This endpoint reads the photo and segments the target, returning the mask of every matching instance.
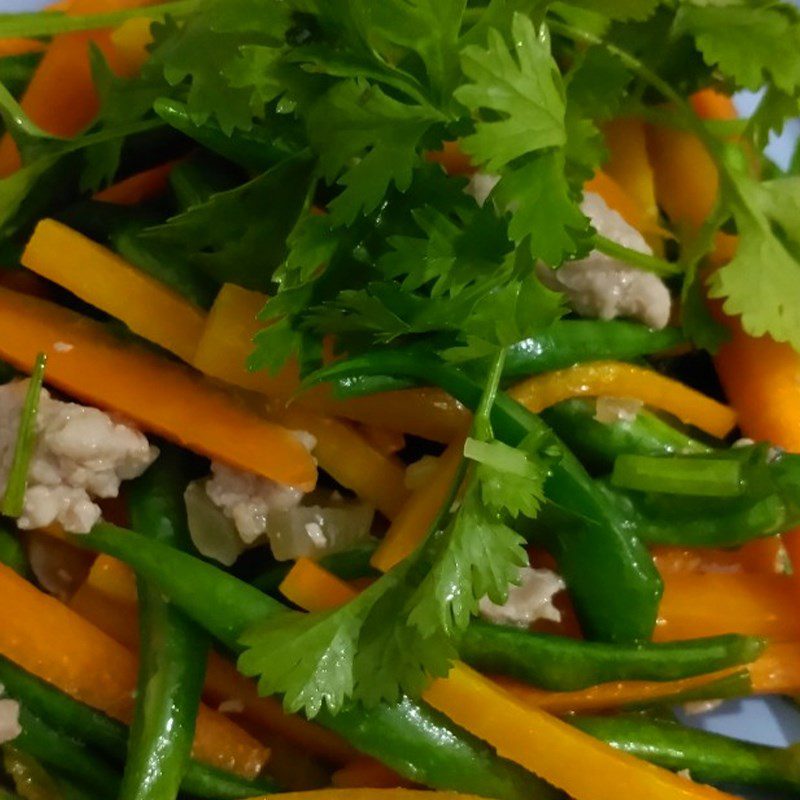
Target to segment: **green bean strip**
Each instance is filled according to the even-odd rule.
[[[599,471],[611,469],[617,455],[630,454],[647,455],[700,454],[713,452],[713,448],[683,433],[647,410],[641,409],[634,419],[603,423],[595,419],[596,405],[594,400],[578,398],[562,402],[542,412],[542,417],[585,464]]]
[[[206,633],[164,598],[159,588],[140,575],[137,579],[140,627],[140,648],[138,694],[130,736],[124,776],[119,796],[120,800],[175,800],[190,757],[205,672],[209,642]],[[186,457],[167,447],[147,473],[133,484],[130,494],[131,521],[137,529],[170,546],[186,546],[189,536],[181,494],[176,488],[187,484]]]
[[[335,716],[319,714],[317,721],[339,733],[361,751],[383,762],[406,778],[437,788],[474,793],[503,800],[536,800],[560,796],[550,787],[518,766],[497,756],[489,746],[475,737],[455,727],[445,718],[424,704],[405,698],[397,703],[368,710],[350,706]],[[284,609],[282,605],[262,592],[215,567],[189,555],[165,546],[139,534],[101,522],[90,534],[71,538],[76,544],[113,555],[128,564],[139,574],[156,584],[171,601],[232,651],[240,652],[239,637],[256,623]]]
[[[631,528],[625,526],[612,505],[573,455],[542,420],[506,395],[499,394],[492,411],[492,422],[497,438],[514,447],[527,435],[532,433],[558,450],[562,458],[553,466],[545,488],[548,500],[555,506],[565,510],[559,523],[553,527],[553,552],[569,588],[585,633],[589,638],[613,642],[631,642],[650,638],[656,619],[662,584],[649,552]],[[413,378],[424,384],[438,385],[473,410],[481,396],[481,386],[453,367],[411,351],[396,350],[379,352],[333,364],[320,370],[306,382],[305,386],[352,377],[388,374]]]
[[[671,681],[709,673],[752,662],[764,650],[765,642],[756,638],[731,635],[664,644],[646,643],[639,645],[610,645],[536,633],[474,620],[459,642],[459,655],[466,662],[482,671],[510,676],[552,691],[572,691],[607,682],[629,680]]]
[[[9,696],[17,700],[54,730],[93,749],[116,763],[122,764],[125,760],[129,733],[125,725],[75,700],[52,686],[29,674],[5,658],[0,657],[0,680]],[[181,791],[193,796],[221,800],[252,797],[275,791],[275,785],[264,779],[251,781],[192,760],[189,764],[181,786]]]
[[[18,536],[11,532],[1,520],[0,523],[0,563],[9,567],[22,576],[27,576],[29,571],[27,559],[24,550]]]
[[[89,753],[79,742],[52,728],[31,712],[25,705],[21,703],[19,714],[21,733],[14,741],[14,746],[49,767],[56,769],[70,779],[101,795],[116,794],[120,778],[118,773],[102,759]]]
[[[796,747],[786,749],[763,746],[733,739],[713,733],[692,729],[673,721],[651,719],[641,715],[622,715],[605,717],[579,716],[567,718],[571,724],[618,749],[663,767],[678,771],[688,769],[692,778],[704,783],[734,783],[796,793],[800,791],[800,753]]]

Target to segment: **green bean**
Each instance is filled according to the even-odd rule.
[[[159,588],[140,575],[137,579],[140,632],[139,680],[136,706],[128,744],[128,756],[119,797],[123,800],[173,800],[177,797],[182,779],[190,757],[205,672],[209,641],[206,633],[164,598]],[[153,538],[173,547],[186,546],[190,540],[181,493],[176,489],[187,484],[186,456],[170,447],[163,449],[155,465],[133,484],[130,493],[130,511],[132,524]]]
[[[703,783],[733,783],[746,786],[754,786],[796,793],[800,792],[800,751],[797,746],[784,749],[754,744],[687,727],[673,721],[650,719],[640,714],[602,717],[578,716],[568,718],[569,723],[618,749],[663,767],[674,770],[688,770],[692,778]]]
[[[433,787],[475,793],[500,800],[531,800],[558,796],[551,788],[520,767],[498,756],[484,742],[455,727],[445,718],[424,704],[405,698],[399,702],[366,711],[358,706],[349,706],[337,715],[319,714],[317,721],[340,734],[363,752],[383,762],[405,777]],[[101,522],[90,534],[72,538],[76,544],[113,555],[128,564],[139,574],[156,584],[171,601],[232,651],[240,652],[239,637],[262,619],[285,609],[280,603],[218,568],[135,533]]]
[[[27,576],[29,572],[27,558],[23,547],[18,536],[13,533],[7,526],[6,522],[0,521],[0,562],[6,566],[9,567],[22,576]]]
[[[542,412],[542,417],[586,465],[599,471],[610,470],[616,457],[623,454],[656,455],[707,453],[712,451],[711,447],[685,434],[645,409],[640,410],[632,420],[622,420],[608,423],[600,422],[595,418],[596,404],[594,400],[576,398],[558,404]]]
[[[19,701],[23,707],[43,720],[54,730],[95,750],[115,763],[124,764],[129,733],[125,725],[75,700],[52,686],[29,674],[5,658],[0,657],[0,680],[9,696]],[[189,764],[181,786],[182,791],[194,796],[226,800],[250,797],[274,791],[274,785],[265,779],[251,781],[192,760]]]
[[[474,620],[460,640],[458,646],[460,658],[481,671],[511,676],[549,690],[560,691],[576,690],[607,682],[627,680],[671,681],[710,673],[730,667],[750,663],[764,650],[765,641],[754,638],[731,635],[662,644],[648,643],[637,645],[610,645],[536,633]]]
[[[52,728],[31,712],[25,705],[21,703],[19,713],[21,733],[14,741],[14,746],[49,767],[56,769],[67,777],[102,795],[107,793],[116,794],[120,778],[118,773],[100,758],[89,753],[79,742]]]
[[[550,504],[566,510],[553,528],[551,549],[569,588],[585,633],[589,638],[615,642],[632,642],[650,638],[656,619],[662,584],[649,552],[630,527],[625,526],[613,507],[580,463],[542,420],[501,392],[492,409],[492,422],[497,437],[513,447],[530,433],[550,444],[561,456],[553,466],[544,490]],[[457,369],[414,351],[398,350],[375,351],[365,356],[337,362],[320,370],[305,383],[306,388],[318,383],[368,375],[391,375],[413,378],[423,384],[438,385],[473,410],[482,395],[480,385]]]

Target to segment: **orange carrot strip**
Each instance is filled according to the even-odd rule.
[[[39,352],[48,353],[48,382],[76,398],[120,413],[139,423],[142,427],[199,453],[285,484],[308,490],[314,487],[316,471],[312,458],[291,432],[264,419],[225,391],[211,386],[188,369],[132,343],[125,343],[110,334],[103,325],[57,305],[0,288],[0,357],[22,370],[30,371]],[[72,345],[66,352],[57,343]]]
[[[641,231],[657,232],[659,228],[659,212],[655,195],[654,177],[647,151],[645,125],[642,120],[631,118],[618,118],[604,125],[603,131],[610,158],[603,167],[603,172],[616,181],[622,189],[636,205],[642,218],[642,226],[635,225]]]
[[[625,796],[650,800],[721,800],[730,796],[710,787],[688,781],[675,774],[618,751],[539,709],[525,703],[495,683],[462,664],[457,664],[446,679],[435,681],[423,696],[428,702],[460,726],[492,745],[500,756],[514,761],[578,800],[618,800],[622,786]]]
[[[288,398],[299,387],[298,365],[292,360],[275,376],[264,370],[249,372],[245,365],[253,349],[252,338],[263,325],[256,318],[268,299],[265,295],[227,283],[222,287],[208,316],[206,326],[194,357],[193,365],[205,374],[231,384],[275,398]],[[423,388],[383,393],[375,396],[338,401],[332,398],[328,389],[323,387],[302,396],[297,403],[322,413],[373,425],[395,432],[412,434],[435,441],[450,442],[468,423],[469,415],[465,408],[440,390]]]
[[[299,558],[279,586],[282,594],[297,606],[309,611],[320,611],[338,607],[353,599],[358,594],[355,589],[317,563],[307,558]]]
[[[281,800],[482,800],[476,796],[437,791],[412,790],[399,788],[384,789],[380,788],[370,788],[354,789],[348,788],[346,789],[321,789],[308,792],[293,792],[280,795]],[[261,800],[273,800],[272,796]]]
[[[168,188],[170,175],[176,162],[169,162],[135,174],[122,180],[95,194],[94,199],[103,202],[119,205],[136,205],[163,195]]]
[[[736,673],[737,669],[728,669],[723,671],[676,681],[657,682],[641,681],[627,681],[601,684],[577,691],[555,692],[547,691],[510,678],[496,677],[496,681],[525,704],[559,715],[571,713],[592,713],[621,708],[625,706],[648,703],[670,698],[705,687]]]
[[[108,31],[91,31],[58,35],[50,42],[21,99],[21,106],[31,120],[44,130],[56,136],[73,137],[90,123],[98,111],[99,103],[92,77],[89,59],[89,44],[98,46],[114,71],[121,75],[131,75],[125,69],[125,64],[118,59]],[[76,0],[63,10],[69,14],[82,14],[142,7],[151,4],[157,0]],[[0,140],[0,177],[5,177],[17,170],[21,164],[19,152],[12,138],[6,132]]]
[[[153,40],[151,32],[152,20],[141,17],[127,20],[111,33],[111,40],[114,46],[117,58],[122,68],[126,74],[137,74],[149,56],[149,47]]]
[[[382,788],[399,787],[407,785],[406,781],[392,770],[374,759],[363,757],[352,762],[333,774],[330,780],[334,787],[358,789],[363,788]]]
[[[568,713],[592,713],[668,698],[709,685],[722,678],[735,674],[740,668],[732,668],[710,674],[676,681],[660,682],[631,681],[603,684],[573,692],[550,692],[507,678],[495,679],[525,703],[560,715]],[[747,667],[750,674],[754,694],[796,694],[800,688],[800,642],[788,642],[770,645],[758,659]]]
[[[688,548],[661,546],[652,549],[655,562],[658,569],[662,574],[720,572],[726,571],[752,573],[779,574],[781,565],[781,556],[783,549],[780,537],[774,536],[755,540],[733,550],[706,548]]]
[[[509,394],[532,411],[538,412],[571,397],[609,395],[635,398],[650,406],[670,413],[685,423],[690,424],[714,436],[725,437],[736,425],[736,414],[732,409],[676,381],[649,369],[626,363],[609,361],[596,361],[533,377],[515,386]]]
[[[368,424],[362,424],[358,426],[359,432],[366,438],[368,442],[384,455],[389,456],[393,455],[404,449],[406,443],[404,434],[399,432]]]
[[[385,573],[412,553],[425,536],[450,492],[463,453],[464,439],[459,437],[441,456],[434,475],[421,487],[411,494],[402,510],[393,521],[386,535],[371,558],[372,566]]]
[[[443,149],[438,151],[428,151],[425,155],[427,161],[440,164],[449,175],[466,176],[472,175],[476,170],[469,158],[461,149],[458,141],[448,141],[443,143]]]
[[[217,706],[226,701],[233,701],[241,705],[243,718],[260,729],[273,733],[306,752],[334,764],[347,763],[356,757],[356,751],[337,735],[299,716],[287,714],[277,698],[259,696],[255,682],[241,675],[233,664],[213,652],[209,655],[203,696],[207,703]],[[86,580],[70,601],[70,607],[86,619],[129,649],[134,650],[138,647],[138,633],[134,574],[126,565],[108,556],[100,555],[97,559]]]
[[[0,565],[0,595],[12,612],[0,616],[0,653],[27,671],[54,685],[74,698],[125,722],[130,722],[133,712],[137,672],[136,660],[127,649],[54,598],[43,593],[5,566]],[[202,706],[198,717],[194,753],[200,759],[215,766],[252,777],[258,774],[268,757],[268,752],[250,736],[225,717]]]
[[[0,58],[12,57],[37,52],[42,52],[45,48],[44,43],[36,39],[18,38],[8,38],[4,39],[0,39]]]
[[[408,495],[404,482],[405,473],[402,463],[393,457],[384,455],[375,448],[349,424],[294,406],[273,409],[272,418],[288,428],[307,431],[317,439],[314,454],[320,466],[338,482],[378,509],[391,520],[399,513]]]
[[[783,575],[707,573],[703,574],[676,574],[667,576],[654,639],[658,641],[678,640],[731,633],[739,633],[767,637],[776,641],[800,640],[800,618],[792,612],[796,598],[791,577]]]
[[[132,331],[176,354],[185,361],[191,361],[206,322],[203,311],[169,287],[128,263],[115,253],[76,231],[52,219],[45,219],[38,223],[21,258],[22,264],[37,274],[60,285],[87,302],[125,323]]]
[[[717,198],[719,186],[719,175],[713,160],[702,143],[691,132],[652,125],[647,126],[647,147],[655,180],[656,197],[659,205],[673,222],[690,233],[699,229],[711,213]],[[701,118],[725,120],[735,118],[736,113],[730,98],[710,90],[704,90],[691,97],[692,106]]]

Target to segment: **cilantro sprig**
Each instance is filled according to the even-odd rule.
[[[445,676],[455,656],[455,641],[477,611],[480,598],[487,596],[502,604],[521,567],[528,563],[523,537],[513,529],[514,520],[521,515],[535,518],[543,499],[549,461],[539,442],[527,441],[515,449],[494,439],[489,419],[502,372],[504,351],[495,358],[452,491],[423,544],[410,556],[346,605],[333,611],[311,613],[287,612],[263,622],[243,638],[246,649],[238,664],[245,674],[258,677],[261,692],[283,695],[287,709],[315,716],[324,706],[334,714],[351,700],[372,704],[385,700],[396,700],[403,693],[418,695],[432,677]]]

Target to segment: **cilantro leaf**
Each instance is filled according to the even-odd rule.
[[[782,91],[792,94],[800,87],[800,60],[796,57],[800,46],[800,23],[789,7],[776,4],[756,4],[742,0],[722,3],[702,3],[684,2],[678,12],[675,21],[676,32],[692,34],[707,64],[718,67],[726,76],[733,79],[738,87],[757,90],[767,81]]]
[[[329,204],[328,209],[336,224],[350,224],[361,214],[375,210],[393,184],[401,193],[409,188],[414,168],[421,160],[418,148],[421,139],[432,124],[443,119],[433,107],[401,102],[391,97],[379,87],[364,80],[347,80],[336,84],[315,103],[309,114],[307,123],[309,138],[313,149],[319,156],[322,169],[329,183],[336,179],[345,190]]]
[[[712,279],[710,296],[723,299],[726,313],[741,316],[744,329],[753,336],[768,334],[778,341],[787,341],[796,349],[800,350],[800,237],[797,226],[800,210],[800,178],[791,177],[760,183],[743,173],[729,170],[728,177],[731,184],[728,201],[739,236],[739,245],[734,259],[717,271]]]
[[[191,208],[161,225],[143,231],[142,236],[180,249],[202,272],[220,282],[234,282],[246,288],[266,291],[271,284],[273,272],[283,260],[287,238],[306,204],[313,170],[313,161],[304,153],[286,159],[258,177],[236,188],[215,194],[206,202]]]
[[[477,118],[475,132],[462,140],[462,146],[475,162],[494,174],[519,157],[534,151],[563,145],[567,139],[564,126],[565,102],[558,68],[552,57],[547,39],[538,33],[532,21],[516,12],[512,22],[513,50],[509,48],[501,34],[495,30],[489,31],[487,49],[472,45],[462,52],[462,69],[471,82],[458,88],[455,93],[456,99],[468,108]],[[485,119],[481,112],[492,112]]]
[[[532,256],[554,266],[589,250],[591,226],[588,219],[581,211],[567,184],[563,152],[550,150],[531,157],[522,165],[504,175],[493,192],[493,199],[502,210],[510,212],[509,237],[518,244],[527,240]]]

